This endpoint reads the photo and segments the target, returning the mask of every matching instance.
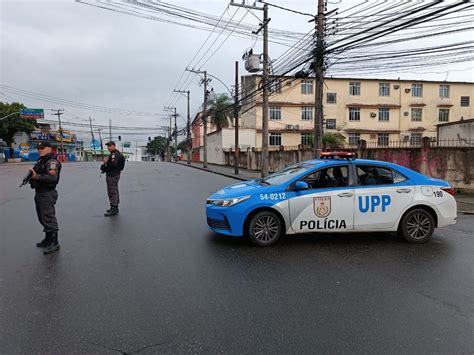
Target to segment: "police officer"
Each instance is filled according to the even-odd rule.
[[[120,200],[119,197],[118,183],[120,179],[121,171],[123,168],[124,158],[120,152],[116,149],[116,145],[114,141],[109,141],[106,145],[110,154],[109,156],[104,158],[103,163],[101,166],[101,171],[106,173],[106,177],[107,191],[109,199],[110,205],[110,210],[109,208],[103,216],[113,216],[119,213],[118,205]]]
[[[58,242],[58,223],[55,214],[55,205],[58,198],[58,194],[56,187],[60,179],[61,165],[52,152],[51,144],[48,142],[38,142],[37,147],[39,152],[40,158],[34,168],[31,169],[32,175],[30,182],[31,188],[35,190],[35,202],[38,219],[43,227],[45,234],[45,238],[36,244],[37,247],[44,248],[43,252],[45,255],[53,253],[59,250],[60,246]]]

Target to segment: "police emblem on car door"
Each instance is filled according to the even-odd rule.
[[[331,212],[331,197],[329,196],[324,196],[320,197],[313,197],[313,206],[315,215],[320,218],[324,218],[328,216]]]

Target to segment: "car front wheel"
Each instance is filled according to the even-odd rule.
[[[433,217],[430,213],[423,209],[415,209],[405,214],[401,222],[400,231],[402,235],[407,241],[415,243],[424,243],[430,240],[434,231],[435,226],[435,222]]]
[[[269,246],[275,244],[278,240],[283,232],[282,224],[279,218],[275,213],[268,211],[263,211],[254,215],[250,221],[248,230],[248,234],[250,241],[254,244],[258,246]]]

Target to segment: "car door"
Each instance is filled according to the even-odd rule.
[[[355,186],[354,213],[354,230],[359,231],[384,230],[395,230],[397,227],[397,223],[402,214],[411,204],[413,200],[415,192],[415,188],[406,177],[394,169],[388,166],[372,164],[356,164],[354,167],[357,180],[357,186]]]
[[[340,232],[353,229],[353,210],[354,192],[349,173],[349,164],[345,163],[322,168],[311,173],[300,180],[305,181],[309,186],[307,190],[293,191],[289,191],[289,203],[291,227],[296,233],[317,232]]]

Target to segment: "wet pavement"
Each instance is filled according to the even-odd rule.
[[[127,165],[120,184],[122,202],[119,215],[113,218],[102,217],[107,204],[104,176],[99,178],[98,165],[94,163],[65,164],[59,189],[58,213],[62,251],[46,258],[33,244],[43,236],[34,212],[33,191],[28,188],[17,189],[19,182],[26,171],[26,165],[0,165],[0,353],[307,353],[322,352],[381,353],[474,352],[474,216],[461,216],[457,225],[436,231],[432,241],[424,245],[413,245],[387,234],[289,236],[272,248],[256,248],[239,239],[215,236],[205,225],[204,200],[210,193],[235,180],[188,167],[165,163],[131,163]]]

